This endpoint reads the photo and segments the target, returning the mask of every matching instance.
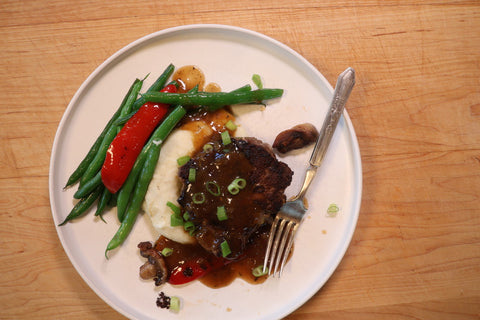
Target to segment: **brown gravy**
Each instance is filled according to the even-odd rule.
[[[252,273],[253,269],[263,264],[266,245],[268,241],[268,236],[269,228],[264,228],[258,231],[252,238],[252,242],[245,252],[244,257],[240,260],[229,263],[213,271],[198,280],[210,288],[221,288],[227,286],[237,278],[239,278],[251,284],[259,284],[264,282],[268,276],[255,277]],[[197,261],[200,263],[204,261],[212,262],[218,259],[210,253],[206,251],[198,244],[181,244],[168,239],[162,236],[155,242],[155,249],[160,252],[165,248],[170,248],[174,250],[171,255],[164,258],[169,270],[172,270],[188,261]]]
[[[235,122],[235,117],[231,113],[224,109],[220,109],[214,112],[208,112],[201,109],[188,115],[182,120],[181,129],[190,131],[194,134],[194,138],[193,142],[195,150],[195,153],[201,149],[207,142],[211,140],[214,134],[218,134],[226,130],[225,126],[228,121]],[[229,130],[229,132],[233,137],[234,131]]]

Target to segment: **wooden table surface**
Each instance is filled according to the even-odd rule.
[[[48,185],[50,156],[56,129],[69,101],[82,83],[97,66],[122,47],[147,34],[173,26],[196,23],[211,23],[233,25],[261,32],[286,44],[308,59],[333,85],[339,72],[349,65],[357,70],[357,83],[347,108],[358,137],[363,165],[363,196],[358,224],[348,251],[334,274],[320,291],[286,319],[480,319],[480,1],[365,0],[361,1],[217,1],[213,0],[141,1],[72,1],[64,0],[40,1],[2,0],[0,4],[0,61],[2,98],[0,102],[0,160],[0,319],[118,319],[123,317],[100,299],[79,276],[64,252],[55,230],[49,203]]]

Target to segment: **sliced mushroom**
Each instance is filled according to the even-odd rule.
[[[279,133],[276,138],[272,146],[274,148],[278,150],[278,152],[283,153],[289,152],[289,151],[302,148],[316,141],[318,137],[319,133],[317,129],[312,124],[308,123],[303,123],[305,124],[300,124]]]
[[[145,280],[148,280],[156,277],[157,271],[156,266],[148,261],[146,261],[140,268],[140,277]]]
[[[165,263],[163,256],[159,252],[155,250],[150,242],[141,242],[138,246],[141,256],[147,258],[147,260],[140,268],[140,277],[145,280],[154,279],[156,287],[160,285],[167,282],[169,276],[169,272]]]

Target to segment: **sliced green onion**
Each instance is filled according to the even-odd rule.
[[[232,131],[235,130],[236,130],[237,126],[232,120],[229,120],[225,125],[226,128]]]
[[[191,159],[190,156],[186,155],[181,157],[180,156],[177,160],[177,164],[180,166],[183,166],[184,165]]]
[[[254,83],[258,88],[259,89],[263,89],[263,85],[260,75],[256,74],[253,74],[252,79],[252,80]]]
[[[184,223],[184,228],[186,231],[190,231],[193,227],[194,230],[195,227],[193,223],[194,222],[188,221]]]
[[[218,184],[216,182],[208,181],[205,185],[208,192],[215,196],[219,196],[220,194],[220,188]]]
[[[245,179],[241,178],[237,178],[231,182],[227,187],[227,190],[233,195],[234,195],[238,194],[240,190],[245,188],[247,183]]]
[[[222,255],[223,257],[227,257],[231,252],[231,250],[229,246],[227,241],[225,240],[220,244]]]
[[[178,312],[180,309],[180,301],[179,297],[173,296],[170,299],[170,305],[169,310],[171,310],[175,312]]]
[[[185,222],[183,226],[184,226],[184,230],[188,232],[189,232],[190,235],[194,235],[193,234],[195,230],[195,226],[193,222],[189,221]]]
[[[209,143],[205,144],[203,147],[203,151],[207,153],[211,152],[213,150],[213,146]]]
[[[217,207],[217,217],[219,221],[223,221],[228,219],[228,217],[226,213],[225,207],[224,206],[221,206]]]
[[[181,211],[180,207],[176,206],[176,205],[169,201],[168,201],[166,205],[172,210],[174,214],[180,216],[181,212]]]
[[[332,203],[333,204],[330,204],[327,210],[327,216],[330,217],[336,217],[337,213],[339,212],[339,208],[336,204]]]
[[[192,199],[193,203],[197,204],[201,204],[205,202],[205,196],[203,192],[201,192],[193,194]]]
[[[245,188],[247,183],[245,179],[241,178],[236,178],[232,183],[237,185],[238,188],[243,189]]]
[[[182,226],[184,224],[184,220],[183,219],[180,215],[172,214],[170,217],[170,225],[173,227],[178,226]]]
[[[265,268],[265,273],[263,270],[264,266],[262,265],[260,265],[256,267],[252,270],[252,275],[256,277],[260,277],[265,275],[268,274],[268,267]]]
[[[169,256],[173,253],[173,249],[171,248],[164,248],[161,252],[162,256],[168,257]]]
[[[227,145],[231,143],[231,139],[228,131],[225,131],[221,132],[221,137],[223,145]]]
[[[185,221],[186,221],[190,220],[190,216],[189,212],[186,211],[183,215],[184,222]]]
[[[195,182],[196,178],[196,169],[194,168],[190,168],[189,171],[188,177],[188,181],[191,183]]]
[[[233,195],[234,195],[238,194],[240,190],[237,185],[230,183],[232,184],[229,184],[227,188],[229,192]]]

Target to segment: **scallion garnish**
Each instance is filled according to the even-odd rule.
[[[203,151],[207,153],[211,152],[213,150],[213,146],[209,143],[205,144],[203,147]]]
[[[227,187],[228,191],[233,195],[234,195],[238,194],[240,190],[237,185],[230,183]]]
[[[170,225],[173,227],[178,226],[182,226],[184,224],[184,220],[183,219],[180,215],[176,215],[174,212],[170,217]]]
[[[195,230],[195,226],[193,222],[189,221],[185,222],[183,226],[184,226],[184,230],[188,232],[189,232],[190,235],[194,235],[193,234]]]
[[[336,204],[332,203],[332,205],[331,203],[327,209],[327,216],[330,217],[336,217],[336,216],[340,209],[339,208]]]
[[[241,178],[236,178],[232,183],[237,185],[239,187],[237,188],[243,189],[245,188],[247,183],[245,179]]]
[[[264,266],[262,265],[260,265],[252,269],[252,275],[256,277],[260,277],[265,275],[268,274],[268,268],[269,267],[265,268],[265,273],[263,270]]]
[[[161,252],[162,255],[166,257],[170,256],[173,252],[173,249],[171,248],[164,248]]]
[[[245,188],[247,183],[245,179],[241,178],[236,178],[235,180],[230,183],[227,187],[227,190],[233,195],[234,195],[238,194],[240,190]]]
[[[184,221],[181,215],[181,211],[180,207],[176,206],[176,205],[169,201],[168,201],[166,205],[171,209],[173,213],[171,214],[170,219],[170,225],[173,227],[178,226],[182,226],[184,223]]]
[[[205,196],[203,192],[201,192],[193,194],[192,199],[193,203],[197,204],[201,204],[205,202]]]
[[[173,211],[173,213],[179,216],[181,212],[181,211],[180,207],[176,206],[176,205],[169,201],[168,201],[166,205]]]
[[[217,217],[219,221],[223,221],[228,219],[228,217],[226,213],[225,207],[224,206],[221,206],[217,207]]]
[[[195,182],[196,178],[196,169],[194,168],[190,168],[189,171],[188,177],[188,181],[191,183]]]
[[[231,143],[231,139],[228,131],[225,131],[221,132],[221,137],[223,145],[227,145]]]
[[[178,297],[174,296],[173,295],[170,299],[170,305],[169,309],[172,311],[177,312],[180,310],[180,299]]]
[[[192,223],[194,222],[188,221],[184,223],[184,229],[187,231],[192,230],[190,229],[195,228],[194,224]]]
[[[236,130],[237,126],[233,121],[229,120],[225,125],[226,128],[232,131]]]
[[[219,196],[220,194],[220,189],[219,185],[216,182],[208,181],[205,184],[205,186],[208,192],[215,196]]]
[[[177,160],[177,164],[180,166],[183,166],[184,165],[191,159],[190,156],[186,155],[181,157],[180,156]]]
[[[223,257],[227,257],[231,252],[231,250],[229,246],[227,241],[225,240],[220,244],[222,255]]]
[[[186,211],[183,215],[183,217],[184,221],[188,221],[190,219],[190,215],[188,211]]]
[[[263,85],[260,75],[256,74],[253,74],[252,79],[252,80],[254,83],[258,88],[259,89],[263,89]]]

